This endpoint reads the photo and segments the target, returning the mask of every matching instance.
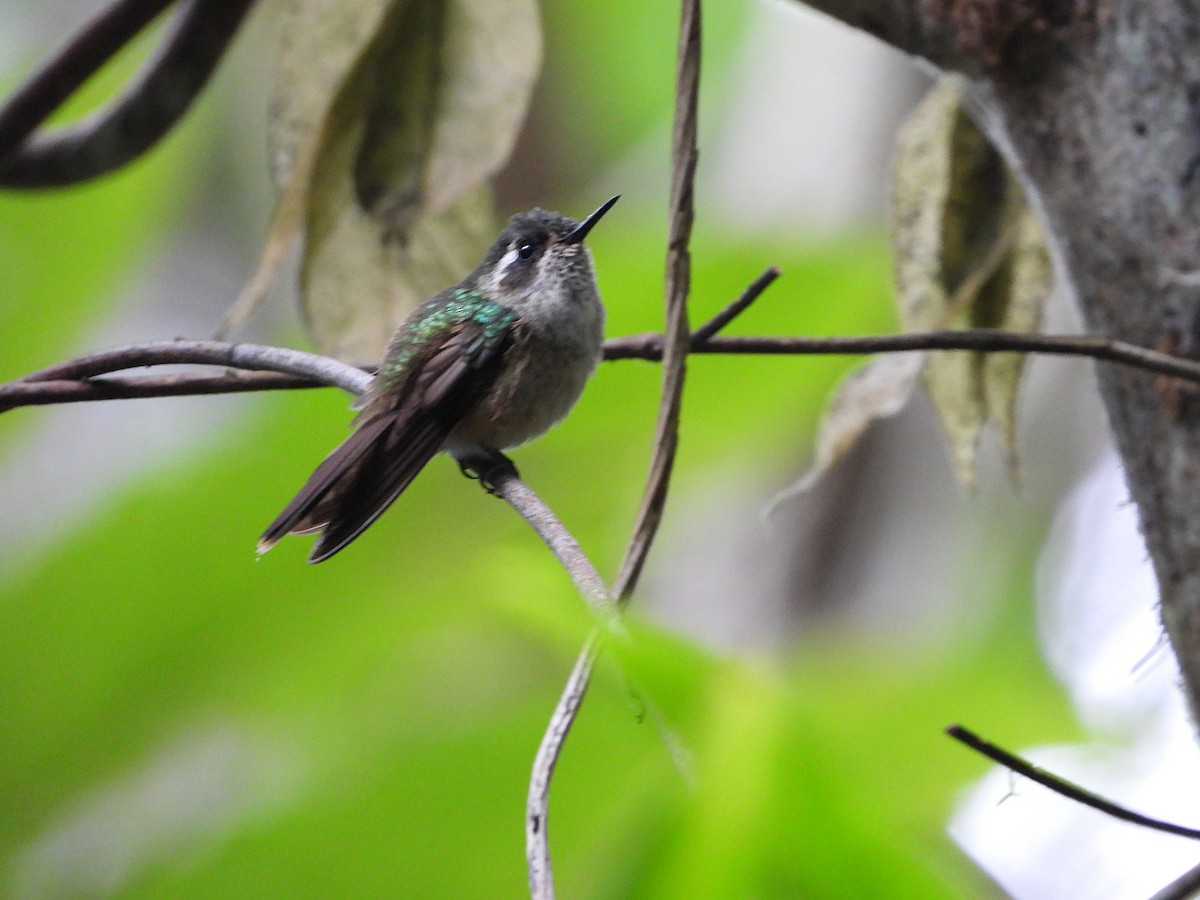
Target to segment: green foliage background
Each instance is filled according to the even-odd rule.
[[[346,398],[329,390],[219,400],[241,414],[201,445],[106,494],[84,520],[7,562],[0,580],[0,889],[17,896],[508,897],[524,893],[522,810],[529,767],[548,714],[589,623],[565,576],[524,524],[443,460],[435,462],[394,509],[348,552],[315,569],[302,564],[307,542],[294,538],[256,561],[254,538],[347,427]],[[562,897],[936,897],[980,893],[984,885],[944,838],[943,825],[957,791],[984,766],[938,734],[952,720],[982,723],[1014,745],[1060,737],[1069,714],[1038,659],[1030,624],[1029,577],[1034,541],[1021,537],[997,551],[1013,561],[1002,584],[969,585],[980,628],[923,646],[829,629],[797,638],[784,654],[717,655],[632,616],[631,638],[608,655],[560,765],[552,797],[551,838]],[[2,379],[83,351],[140,263],[202,199],[194,174],[212,149],[219,99],[142,164],[93,186],[54,194],[0,197]],[[598,168],[669,116],[675,11],[666,4],[547,4],[547,73],[538,116],[563,116],[561,153]],[[632,362],[604,365],[570,420],[517,457],[523,471],[607,574],[615,570],[644,479],[658,391],[658,367]],[[769,263],[784,268],[787,277],[735,326],[741,333],[860,333],[893,328],[883,235],[852,234],[820,247],[727,234],[701,210],[694,251],[694,321],[714,312]],[[755,466],[787,478],[846,359],[694,358],[690,365],[676,492],[726,469]],[[619,207],[592,240],[615,335],[659,328],[664,217],[626,216]],[[739,12],[712,11],[704,82],[711,109],[737,46]],[[695,789],[677,773],[652,721],[630,696],[629,682],[651,698],[694,755]],[[57,409],[11,411],[0,419],[0,464]],[[600,84],[595,60],[621,53],[618,83]],[[111,405],[113,431],[156,400]],[[584,210],[595,198],[565,192],[546,204]],[[3,515],[0,537],[19,533],[19,515]],[[98,91],[111,90],[131,68],[124,62]]]

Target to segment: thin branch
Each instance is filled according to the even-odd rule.
[[[962,726],[954,725],[946,729],[947,735],[1003,766],[1063,796],[1117,819],[1174,835],[1200,840],[1200,829],[1194,829],[1150,817],[1130,810],[1043,769],[987,741]]]
[[[1037,334],[988,329],[963,329],[873,336],[827,337],[715,337],[693,344],[689,352],[693,354],[760,355],[857,355],[889,352],[936,351],[1016,352],[1088,357],[1200,383],[1200,361],[1160,352],[1126,342],[1099,337]],[[608,361],[635,359],[658,361],[663,358],[664,337],[656,332],[610,339],[604,345],[604,359]]]
[[[693,331],[691,336],[692,348],[709,340],[749,307],[781,274],[778,268],[772,266],[767,269],[745,289],[741,295],[701,326]]]
[[[0,186],[25,189],[63,186],[91,179],[120,167],[143,154],[163,137],[191,106],[213,72],[255,0],[182,0],[174,28],[121,97],[99,112],[78,123],[42,134],[35,127],[140,29],[164,3],[128,3],[102,14],[21,89],[0,115],[13,117],[4,141],[22,140],[17,147],[8,146],[0,164]],[[69,79],[60,83],[54,77],[66,69]]]

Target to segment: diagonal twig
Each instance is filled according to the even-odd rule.
[[[494,493],[511,505],[530,525],[567,571],[578,591],[597,612],[610,617],[615,611],[615,605],[602,578],[576,540],[554,514],[518,476],[513,469],[500,469],[497,473],[488,475]]]
[[[754,302],[782,273],[777,267],[772,266],[767,269],[746,288],[741,295],[716,314],[708,321],[691,333],[691,349],[706,342],[723,329]]]
[[[1117,819],[1166,833],[1200,840],[1200,829],[1194,829],[1144,815],[1131,810],[1049,772],[989,742],[962,726],[952,725],[946,729],[947,735],[1003,766],[1065,797]]]

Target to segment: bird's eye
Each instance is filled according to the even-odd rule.
[[[520,259],[525,260],[529,260],[534,254],[535,247],[533,243],[529,242],[525,242],[518,248],[517,253]]]

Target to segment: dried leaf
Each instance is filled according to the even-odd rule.
[[[767,510],[768,516],[781,504],[811,489],[857,442],[874,421],[895,415],[906,406],[925,359],[924,352],[882,354],[872,358],[845,377],[830,402],[822,419],[814,461],[797,482],[774,497]]]
[[[1047,256],[1034,226],[1020,189],[999,155],[962,109],[966,84],[955,76],[940,81],[907,121],[899,137],[892,202],[895,281],[901,320],[906,330],[982,327],[1027,331],[1036,329],[1049,288]],[[1013,353],[996,358],[980,353],[931,353],[922,376],[948,438],[956,476],[969,486],[974,480],[978,442],[985,424],[991,419],[999,424],[1015,465],[1014,404],[1025,357]],[[1022,293],[1014,290],[1019,269]]]
[[[510,155],[540,66],[541,42],[536,0],[303,0],[292,5],[272,104],[271,155],[280,198],[259,268],[238,305],[244,308],[266,289],[298,233],[305,235],[300,277],[302,308],[313,340],[323,352],[356,362],[377,360],[396,325],[418,303],[461,278],[473,267],[494,231],[488,180]]]

